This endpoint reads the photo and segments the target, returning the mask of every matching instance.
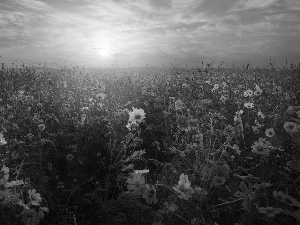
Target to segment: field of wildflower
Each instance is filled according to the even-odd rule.
[[[168,69],[144,68],[140,70],[115,68],[103,70],[81,67],[62,67],[57,69],[20,67],[8,68],[3,65],[0,71],[0,225],[96,225],[116,224],[141,225],[283,225],[300,224],[300,68],[214,68],[209,66],[196,69],[172,68]]]

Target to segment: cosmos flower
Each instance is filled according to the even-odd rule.
[[[274,217],[278,214],[282,212],[284,212],[284,210],[280,208],[268,207],[257,207],[258,212],[263,214],[267,214],[265,215],[269,217]]]
[[[216,90],[219,89],[219,84],[214,84],[213,90],[214,89]]]
[[[127,189],[130,191],[132,191],[133,195],[138,196],[139,196],[143,193],[146,186],[145,185],[145,179],[142,173],[138,173],[135,172],[131,173],[129,178],[127,178],[127,184],[128,182]]]
[[[39,205],[42,200],[40,194],[35,192],[37,191],[35,189],[31,189],[28,191],[28,195],[30,196],[28,196],[30,200],[30,204],[33,205]]]
[[[266,128],[265,134],[267,137],[271,137],[275,136],[275,132],[273,128],[268,128],[267,130]]]
[[[260,118],[264,119],[265,117],[261,111],[258,111],[257,113]]]
[[[300,126],[296,123],[292,122],[286,122],[283,127],[284,127],[285,131],[289,133],[294,133],[298,131],[299,127]]]
[[[134,130],[138,128],[138,124],[135,122],[128,122],[127,126],[126,124],[126,128],[128,128],[128,130],[131,130],[129,131]]]
[[[7,144],[7,142],[4,137],[2,132],[1,134],[0,132],[0,146],[3,145]]]
[[[256,84],[255,83],[255,87],[254,94],[256,96],[258,96],[262,94],[262,89]]]
[[[184,102],[183,104],[182,100],[179,99],[175,101],[175,110],[180,110],[184,108]]]
[[[182,86],[182,88],[187,88],[189,85],[185,83],[183,83]]]
[[[227,98],[226,96],[222,95],[221,94],[220,101],[222,101],[224,104],[226,102]]]
[[[9,175],[10,169],[4,165],[3,166],[3,167],[0,172],[3,172],[3,178],[7,181],[9,177]]]
[[[46,130],[45,129],[45,125],[43,124],[39,124],[38,127],[40,131]]]
[[[253,153],[261,155],[268,155],[270,150],[269,151],[270,142],[263,138],[259,138],[259,140],[254,142],[255,143],[251,146],[252,150]]]
[[[107,95],[108,94],[100,93],[96,95],[96,98],[101,98],[101,100],[104,100]]]
[[[155,204],[159,201],[158,200],[156,197],[156,189],[154,185],[150,185],[149,187],[148,185],[146,190],[142,195],[142,196],[146,201],[147,204]]]
[[[68,154],[66,157],[66,158],[68,161],[72,161],[74,159],[74,155],[72,154]]]
[[[213,181],[213,185],[215,186],[219,186],[224,184],[226,182],[226,178],[222,176],[216,176]]]
[[[192,197],[192,195],[194,192],[194,190],[190,187],[191,183],[188,179],[188,175],[184,175],[183,172],[180,176],[180,180],[178,181],[178,185],[174,187],[173,186],[173,190],[179,194],[179,198],[187,200]]]
[[[275,189],[273,192],[273,196],[278,200],[285,203],[286,204],[293,207],[297,207],[300,208],[300,203],[295,199],[290,196],[291,195],[285,194],[281,191],[277,192]]]
[[[244,102],[244,106],[247,108],[253,108],[254,107],[254,103],[250,102],[246,102],[245,104]]]
[[[274,86],[273,91],[274,96],[276,94],[281,94],[282,92],[282,88],[279,86]]]
[[[244,97],[251,97],[253,95],[253,91],[250,89],[246,90],[244,93]]]
[[[167,210],[171,212],[175,212],[178,208],[178,207],[175,203],[171,202],[165,202],[164,204]]]
[[[127,122],[132,123],[138,123],[136,124],[143,122],[143,121],[145,118],[145,113],[143,109],[138,109],[133,107],[131,112],[130,110],[129,113],[129,121]]]
[[[188,128],[190,124],[190,122],[189,118],[183,115],[179,115],[176,120],[177,125],[179,128],[183,130]]]

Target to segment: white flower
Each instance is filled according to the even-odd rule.
[[[215,84],[213,89],[217,90],[218,88],[219,90],[219,85],[217,84]]]
[[[133,107],[132,110],[133,108],[133,110],[129,112],[129,121],[127,122],[132,123],[139,123],[143,122],[143,121],[145,118],[145,113],[143,109],[138,109]]]
[[[175,110],[180,110],[184,108],[184,102],[183,104],[182,100],[179,99],[175,101]]]
[[[285,128],[286,132],[290,133],[294,133],[298,131],[299,127],[300,126],[296,123],[292,122],[286,122],[284,125],[284,130]]]
[[[30,203],[32,205],[39,205],[42,200],[40,195],[38,192],[37,194],[35,189],[32,189],[28,191],[29,199],[31,200]]]
[[[127,184],[128,182],[127,188],[129,191],[133,191],[133,195],[138,196],[140,196],[143,192],[147,190],[147,186],[145,184],[145,179],[142,173],[140,173],[133,172],[128,179],[127,177]]]
[[[246,90],[244,93],[244,97],[251,97],[253,95],[253,91],[250,89]]]
[[[191,183],[188,179],[188,175],[184,175],[183,172],[180,176],[180,180],[178,181],[178,185],[172,188],[178,193],[179,193],[179,198],[187,200],[192,197],[192,195],[194,192],[194,190],[190,187]]]
[[[103,93],[99,93],[101,94],[97,94],[96,97],[97,98],[99,98],[100,96],[101,100],[104,100],[107,95]]]
[[[268,155],[270,150],[269,148],[271,144],[270,144],[269,140],[268,142],[265,138],[259,138],[259,140],[254,142],[255,143],[251,146],[252,150],[253,153],[261,155]]]
[[[7,144],[7,142],[4,137],[2,132],[1,134],[0,132],[0,146],[3,145]]]
[[[243,104],[245,105],[244,106],[247,108],[253,108],[254,107],[254,103],[248,102]]]
[[[267,130],[266,128],[265,135],[268,137],[273,137],[275,134],[275,132],[273,128],[268,128]]]

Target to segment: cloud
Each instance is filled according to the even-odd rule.
[[[277,0],[263,0],[265,1],[257,0],[238,0],[232,7],[232,8],[227,11],[231,12],[236,11],[241,11],[249,9],[254,9],[252,8],[259,9],[263,9],[269,7],[275,3],[279,1]]]
[[[121,63],[126,63],[132,59],[132,64],[159,63],[165,63],[173,60],[185,62],[194,62],[203,57],[232,60],[236,58],[245,60],[249,57],[262,59],[272,54],[282,57],[289,56],[289,50],[293,57],[300,53],[297,43],[300,29],[299,20],[299,0],[267,0],[262,2],[257,0],[250,1],[232,0],[175,0],[169,1],[147,0],[50,0],[2,0],[0,4],[0,30],[0,46],[1,50],[5,49],[5,55],[11,57],[16,56],[20,59],[30,55],[31,60],[57,60],[75,63],[84,61],[88,61],[97,65],[117,60]],[[103,55],[111,55],[104,59]]]
[[[165,1],[159,0],[148,0],[150,4],[151,5],[158,8],[166,8],[168,9],[172,7],[172,0],[163,0]]]

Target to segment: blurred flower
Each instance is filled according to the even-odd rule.
[[[154,212],[154,223],[151,225],[164,225],[160,222],[164,219],[163,218],[160,212]]]
[[[86,114],[89,109],[89,107],[82,107],[80,110],[81,112],[85,114],[85,112]]]
[[[240,191],[236,191],[234,194],[234,197],[239,198],[245,197],[244,196],[245,194],[244,193]]]
[[[275,136],[275,132],[273,128],[268,128],[267,130],[266,128],[265,134],[267,137],[271,137]]]
[[[295,110],[294,107],[295,106],[290,106],[292,105],[288,106],[287,110],[286,108],[286,113],[291,115],[292,114],[293,114]]]
[[[38,192],[37,194],[35,189],[31,189],[28,191],[28,195],[30,196],[28,196],[30,200],[30,203],[28,204],[35,205],[40,205],[41,200],[42,201],[41,197],[39,193]]]
[[[190,124],[190,122],[188,118],[189,117],[187,117],[183,115],[179,115],[176,120],[177,125],[179,128],[180,129],[187,129]]]
[[[134,130],[138,128],[138,124],[134,122],[128,122],[127,126],[126,124],[126,129],[127,127],[129,131]]]
[[[0,132],[0,146],[3,145],[7,144],[7,142],[4,137],[2,132]]]
[[[211,175],[212,171],[209,167],[205,165],[201,170],[201,172],[202,176],[206,177]]]
[[[132,191],[132,194],[136,196],[140,196],[142,193],[144,188],[142,187],[145,186],[145,179],[142,173],[138,173],[132,172],[134,173],[131,173],[129,178],[127,178],[127,184],[128,182],[127,189],[130,191]]]
[[[292,122],[286,122],[283,127],[284,127],[285,131],[289,133],[294,133],[298,131],[299,127],[300,126],[296,123]]]
[[[168,211],[172,212],[172,213],[176,211],[178,208],[176,204],[172,202],[165,202],[164,205]]]
[[[128,164],[130,165],[124,166],[121,170],[121,171],[125,171],[130,170],[134,168],[134,165],[132,164]]]
[[[273,94],[281,94],[282,92],[282,88],[279,86],[274,86],[273,90]]]
[[[175,110],[180,110],[184,108],[184,102],[183,104],[182,100],[179,99],[175,101]]]
[[[74,155],[72,154],[68,154],[66,157],[66,158],[68,161],[72,161],[74,159]]]
[[[47,176],[42,176],[42,182],[47,183],[49,181],[49,177]]]
[[[282,212],[284,213],[284,210],[280,208],[268,207],[257,207],[258,212],[263,214],[267,214],[265,215],[269,217],[274,217],[278,214]]]
[[[218,186],[222,185],[226,182],[226,178],[222,176],[215,176],[214,181],[213,179],[213,184],[214,186]]]
[[[5,180],[7,181],[9,177],[9,175],[10,169],[4,165],[3,166],[3,167],[0,172]]]
[[[38,215],[37,211],[33,208],[32,209],[26,208],[23,211],[23,217],[22,219],[25,225],[29,224],[27,225],[32,224],[38,224],[40,219],[38,219]]]
[[[40,115],[39,114],[35,114],[32,119],[33,122],[36,123],[42,123],[43,121],[44,120],[40,119]]]
[[[212,162],[212,166],[211,169],[212,173],[218,176],[227,178],[228,180],[229,176],[230,168],[228,164],[226,163],[222,164],[224,165],[219,165],[218,163],[214,162]]]
[[[259,117],[261,117],[263,120],[265,117],[261,111],[257,111],[259,112],[257,113]]]
[[[185,83],[183,83],[182,86],[182,88],[187,88],[189,85]]]
[[[63,189],[64,188],[64,184],[62,182],[58,182],[57,184],[57,188],[60,189],[60,188]]]
[[[253,91],[250,89],[246,90],[244,93],[244,97],[251,97],[253,95]]]
[[[180,176],[177,186],[173,187],[174,191],[178,193],[179,194],[179,198],[187,200],[192,197],[192,195],[194,192],[194,190],[190,187],[191,183],[188,179],[188,175],[184,175],[183,172]]]
[[[154,185],[150,185],[142,195],[142,196],[146,201],[147,204],[155,204],[159,201],[158,200],[156,197],[156,189]]]
[[[216,90],[219,89],[219,84],[214,84],[213,90],[214,89]]]
[[[52,170],[53,168],[52,163],[49,163],[48,161],[48,170]]]
[[[262,89],[256,84],[255,83],[255,88],[254,95],[257,96],[261,95],[262,93]]]
[[[107,95],[108,94],[100,93],[96,95],[96,98],[101,98],[101,100],[104,100]]]
[[[134,170],[135,173],[140,173],[144,174],[145,173],[149,173],[149,169],[146,169],[142,170]]]
[[[278,200],[285,203],[286,204],[293,207],[297,207],[300,208],[300,203],[295,199],[290,196],[291,195],[285,194],[281,191],[277,192],[275,189],[273,192],[273,196]]]
[[[11,188],[15,186],[22,185],[24,184],[23,180],[13,180],[13,181],[5,183],[4,186],[4,188],[8,189],[6,188]]]
[[[139,123],[143,122],[143,121],[145,118],[145,113],[143,109],[138,109],[133,107],[132,110],[133,108],[133,110],[129,112],[129,122],[132,123]]]
[[[241,150],[239,148],[235,143],[232,147],[236,152],[239,156],[241,154]]]
[[[227,97],[223,95],[221,95],[220,100],[221,102],[225,103],[227,99]]]
[[[46,130],[45,129],[45,125],[43,124],[39,124],[38,127],[40,131]]]
[[[244,106],[247,108],[253,108],[254,107],[254,103],[248,102],[243,104],[245,105]]]
[[[97,110],[101,110],[103,108],[104,104],[101,102],[99,102],[95,105],[97,105]]]

